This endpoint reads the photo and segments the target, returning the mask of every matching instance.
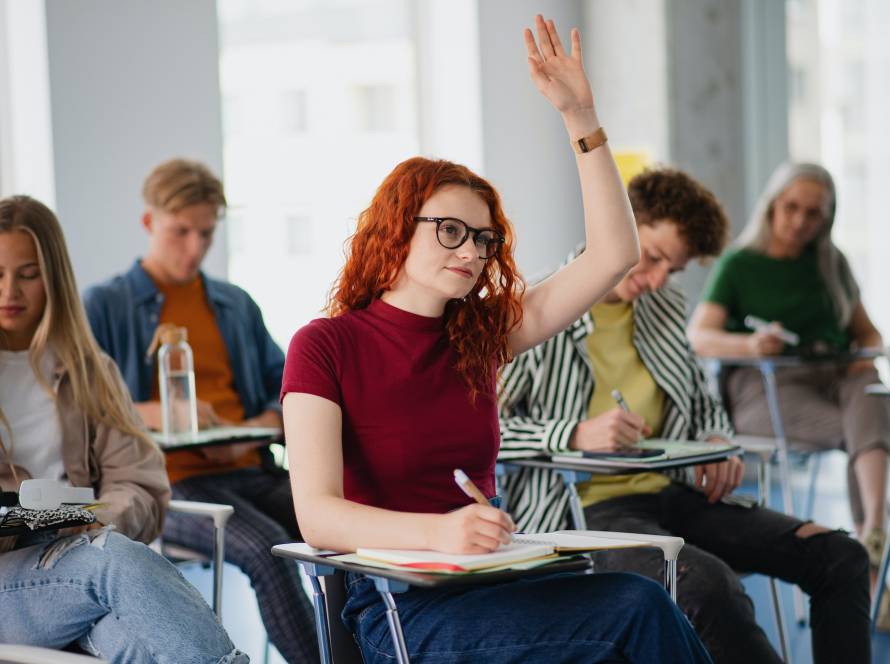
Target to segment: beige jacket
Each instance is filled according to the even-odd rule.
[[[119,532],[135,540],[148,543],[159,535],[171,493],[162,452],[148,440],[128,435],[99,423],[90,421],[74,402],[72,387],[66,371],[60,364],[52,377],[63,438],[62,445],[63,464],[71,486],[81,487],[90,486],[94,488],[98,501],[107,505],[96,511],[97,519],[104,524],[113,524]],[[0,461],[0,487],[7,492],[17,490],[8,459],[3,457]],[[116,367],[110,358],[105,357],[124,393],[129,394]],[[0,552],[11,549],[15,537],[0,538]],[[28,470],[17,465],[16,470],[19,481],[30,478]]]

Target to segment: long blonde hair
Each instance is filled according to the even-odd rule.
[[[129,397],[109,366],[93,337],[82,306],[61,227],[54,213],[40,202],[27,196],[13,196],[0,200],[0,234],[18,231],[28,233],[34,241],[46,297],[46,307],[30,343],[29,361],[38,379],[48,391],[53,393],[40,368],[46,352],[49,348],[67,372],[76,404],[92,422],[101,423],[130,435],[144,438],[145,434],[132,409]],[[0,408],[0,421],[13,439],[8,421]],[[0,439],[0,444],[11,466],[11,450],[6,450]]]
[[[819,270],[834,305],[841,327],[845,328],[849,324],[852,312],[860,297],[859,289],[845,256],[833,242],[831,236],[837,204],[836,188],[832,176],[824,167],[813,163],[797,163],[785,162],[773,172],[756,204],[747,224],[735,242],[736,246],[765,254],[771,235],[771,221],[776,200],[797,178],[815,181],[822,185],[825,193],[825,223],[812,244],[815,248]]]

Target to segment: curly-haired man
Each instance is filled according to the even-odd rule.
[[[503,369],[499,396],[503,458],[568,450],[613,451],[632,445],[642,437],[723,442],[733,438],[731,424],[720,402],[712,397],[685,336],[686,299],[669,277],[694,258],[718,255],[724,246],[728,223],[714,195],[687,175],[674,169],[646,170],[629,182],[629,196],[637,221],[641,251],[641,262],[599,303],[566,330],[521,355]],[[716,662],[781,662],[756,620],[753,606],[735,572],[759,572],[797,584],[810,595],[814,661],[869,661],[868,562],[864,548],[847,535],[760,507],[742,506],[727,498],[742,480],[743,467],[738,458],[698,467],[689,482],[655,472],[626,475],[598,475],[577,485],[588,529],[682,536],[687,541],[679,557],[678,601]],[[521,530],[536,531],[566,527],[569,493],[558,473],[531,467],[506,476],[503,487],[508,509]],[[662,552],[648,548],[599,553],[597,571],[634,571],[653,578],[661,577]],[[610,393],[620,389],[632,413],[618,407]]]

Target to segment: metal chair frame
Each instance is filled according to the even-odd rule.
[[[222,621],[222,594],[226,523],[234,512],[234,508],[229,505],[180,500],[170,500],[168,511],[210,517],[214,525],[214,531],[212,555],[210,562],[213,574],[213,585],[212,608],[217,617]],[[163,555],[172,557],[203,561],[207,559],[203,554],[184,547],[165,544],[162,538],[158,539],[158,551]]]

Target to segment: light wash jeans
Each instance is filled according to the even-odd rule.
[[[117,664],[248,663],[248,657],[236,649],[204,600],[171,563],[145,545],[107,528],[61,539],[49,539],[45,536],[21,542],[15,550],[0,555],[0,643],[26,644],[60,649],[74,643],[85,651]]]

